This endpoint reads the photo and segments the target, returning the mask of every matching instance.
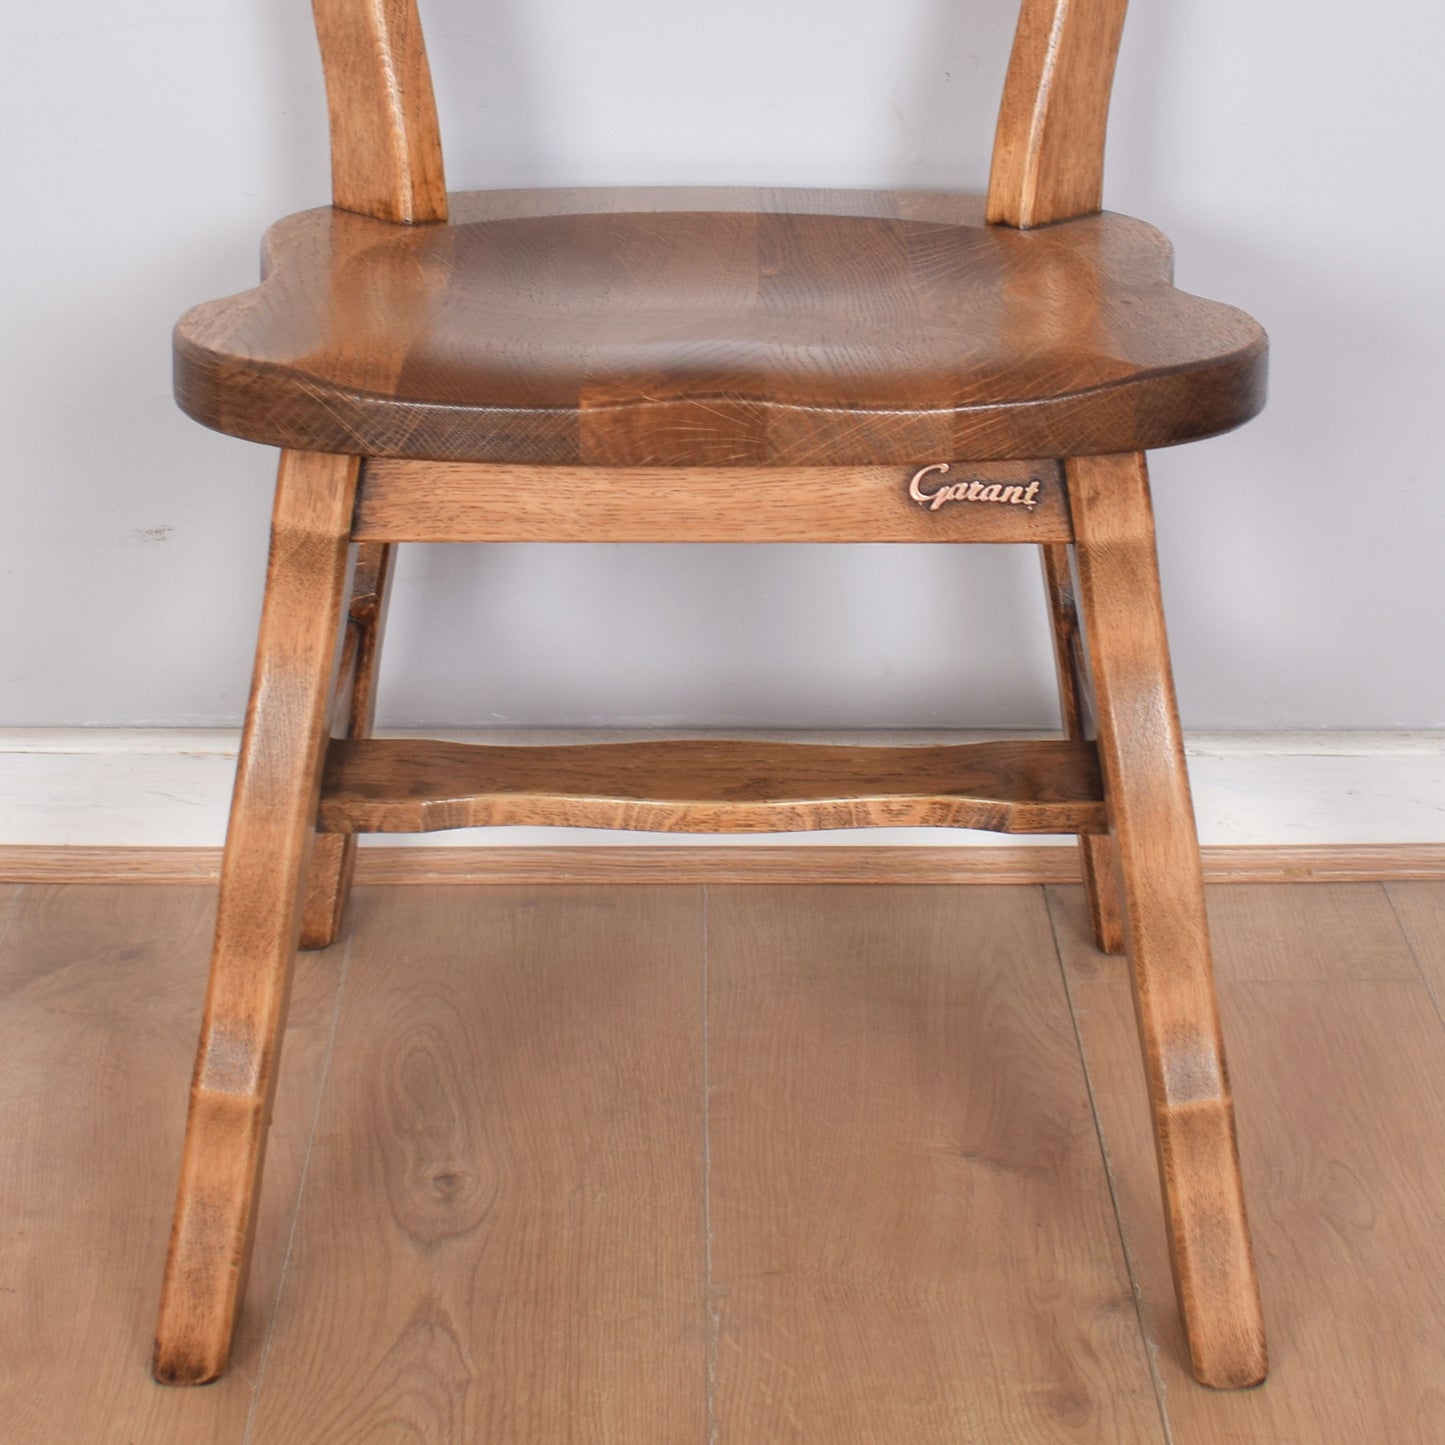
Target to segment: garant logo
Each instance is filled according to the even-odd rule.
[[[950,463],[938,463],[923,467],[914,474],[909,483],[909,496],[918,504],[934,512],[952,501],[983,502],[1025,506],[1032,510],[1036,505],[1042,483],[1034,478],[1026,485],[1008,485],[977,480],[945,483],[930,491],[923,489],[923,480],[934,474],[944,475],[950,471]]]

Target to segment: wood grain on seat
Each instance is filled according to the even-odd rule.
[[[981,198],[934,193],[652,191],[480,192],[453,197],[449,223],[404,227],[327,208],[287,218],[267,238],[265,282],[253,292],[194,308],[176,328],[177,395],[190,416],[227,433],[288,448],[427,459],[625,466],[916,463],[942,456],[987,459],[1117,453],[1171,444],[1236,427],[1263,405],[1265,334],[1242,312],[1173,289],[1169,243],[1147,224],[1105,213],[1030,231],[984,225]]]

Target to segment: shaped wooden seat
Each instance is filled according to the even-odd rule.
[[[222,870],[217,929],[156,1340],[154,1375],[167,1383],[206,1382],[225,1369],[246,1272],[295,949],[329,945],[342,925],[357,833],[512,823],[734,832],[905,824],[1076,834],[1099,948],[1130,958],[1176,1289],[1195,1377],[1231,1388],[1264,1378],[1266,1354],[1208,946],[1201,873],[1162,615],[1144,449],[1223,431],[1251,417],[1263,398],[1265,337],[1247,316],[1172,289],[1167,243],[1143,223],[1100,213],[1103,137],[1125,0],[1024,0],[1005,87],[988,198],[909,192],[514,191],[446,196],[428,71],[413,0],[314,0],[331,105],[334,208],[292,216],[270,232],[261,287],[193,310],[176,329],[177,395],[190,415],[222,431],[283,447],[258,648]],[[1060,689],[1064,740],[882,749],[748,742],[661,741],[569,748],[480,748],[369,736],[394,545],[410,540],[867,541],[1018,543],[1040,548]]]
[[[1113,215],[1088,216],[1030,232],[985,224],[983,198],[883,192],[660,192],[477,192],[450,197],[448,222],[408,228],[328,209],[290,217],[269,233],[266,281],[253,292],[193,309],[177,327],[177,396],[194,419],[257,442],[389,457],[618,466],[904,463],[923,457],[1024,458],[1155,448],[1228,429],[1251,417],[1263,402],[1265,341],[1260,327],[1239,311],[1174,290],[1168,241],[1144,223]]]

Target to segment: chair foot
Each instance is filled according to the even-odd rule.
[[[161,1384],[194,1385],[212,1382],[225,1371],[230,1351],[234,1320],[243,1294],[260,1179],[260,1161],[266,1125],[266,1100],[253,1094],[228,1097],[221,1089],[203,1088],[193,1092],[184,1159],[157,1328],[151,1374]]]
[[[1261,1382],[1268,1369],[1261,1309],[1240,1174],[1233,1111],[1209,950],[1201,869],[1162,617],[1147,476],[1142,455],[1084,458],[1069,463],[1068,479],[1076,531],[1081,603],[1091,656],[1105,793],[1123,886],[1128,946],[1176,1290],[1195,1378],[1214,1388],[1239,1388]]]
[[[316,812],[346,583],[349,525],[358,467],[353,458],[287,452],[281,464],[255,673],[241,749],[224,858],[214,948],[157,1328],[152,1374],[162,1383],[200,1385],[225,1371],[251,1251],[265,1146],[300,920],[300,885]]]
[[[1233,1108],[1227,1092],[1155,1111],[1154,1126],[1167,1212],[1176,1290],[1188,1344],[1191,1371],[1200,1384],[1222,1390],[1245,1388],[1262,1382],[1268,1374],[1268,1356],[1238,1163]],[[1176,1075],[1190,1064],[1179,1045],[1159,1052],[1159,1067]]]
[[[302,950],[312,951],[328,948],[337,941],[349,901],[357,840],[355,834],[318,834],[314,840],[306,880],[299,945]]]
[[[1069,546],[1065,543],[1051,543],[1040,546],[1042,566],[1052,635],[1061,712],[1067,738],[1081,741],[1089,735],[1087,668],[1078,616],[1076,593]],[[1124,951],[1123,920],[1114,850],[1108,834],[1079,835],[1081,873],[1085,886],[1096,948],[1107,954],[1116,955]]]
[[[1088,904],[1095,946],[1101,952],[1112,956],[1122,955],[1125,951],[1123,908],[1119,886],[1116,854],[1109,834],[1082,834],[1079,839],[1081,868]]]
[[[357,546],[347,618],[348,636],[336,693],[347,700],[344,736],[355,739],[370,737],[374,718],[379,658],[390,594],[394,547],[385,543],[363,543]],[[299,946],[306,951],[330,947],[338,938],[349,899],[355,863],[357,839],[353,834],[318,834],[308,867]]]

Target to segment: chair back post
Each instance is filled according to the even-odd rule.
[[[996,131],[988,200],[989,222],[1027,228],[1094,212],[1101,206],[1103,155],[1112,80],[1128,0],[1022,0]],[[415,0],[312,0],[325,73],[330,121],[334,205],[384,220],[411,223],[446,220],[447,210],[441,143],[425,46]]]
[[[987,211],[989,223],[1028,228],[1093,213],[1101,208],[1104,147],[1113,76],[1128,0],[1023,0],[1003,94],[993,152]]]
[[[447,206],[441,145],[428,61],[415,0],[313,0],[313,12],[322,56],[329,107],[334,206],[387,221],[410,223],[445,221]]]

